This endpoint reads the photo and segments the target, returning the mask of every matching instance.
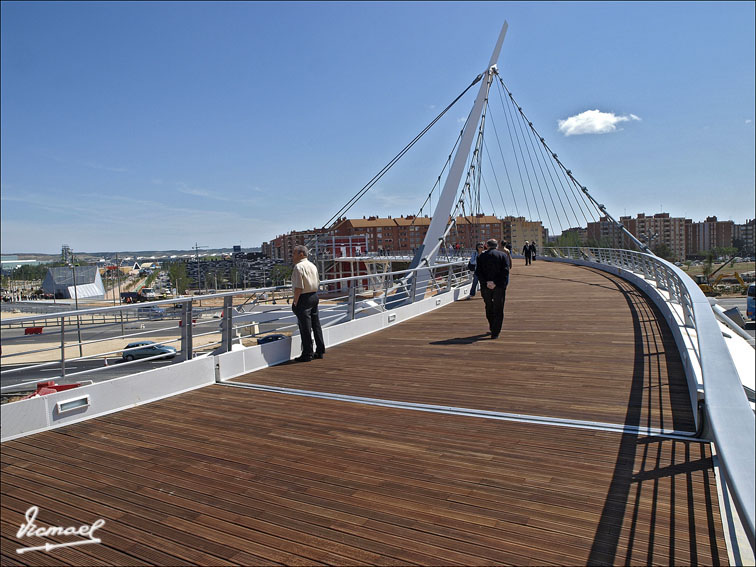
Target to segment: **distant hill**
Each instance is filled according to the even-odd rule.
[[[143,257],[148,258],[154,256],[157,258],[175,256],[192,255],[196,252],[192,249],[186,250],[159,250],[137,251],[113,251],[91,252],[75,252],[76,259],[87,262],[93,262],[102,258],[111,259],[117,256],[121,258],[134,257]],[[43,263],[60,261],[61,254],[8,253],[9,256],[15,256],[20,260],[36,260]],[[199,252],[204,255],[210,255],[231,254],[234,248],[219,248],[217,249],[203,249]],[[250,247],[248,248],[243,248],[241,252],[261,252],[260,248]]]

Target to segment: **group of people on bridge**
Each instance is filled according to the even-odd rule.
[[[526,265],[530,265],[532,261],[536,259],[537,248],[534,242],[525,241],[523,248],[522,253],[525,258]]]
[[[476,245],[476,249],[472,256],[468,265],[468,269],[473,272],[473,279],[469,298],[475,297],[478,284],[484,301],[486,316],[489,326],[489,332],[491,339],[495,339],[499,336],[503,322],[503,313],[507,287],[509,282],[509,274],[512,265],[511,246],[503,242],[500,249],[496,239],[489,239],[486,243],[480,242]]]
[[[474,273],[469,298],[475,297],[479,284],[485,307],[485,311],[489,326],[489,334],[492,339],[498,338],[503,324],[503,313],[512,262],[512,245],[502,241],[501,247],[496,239],[489,239],[486,243],[478,242],[468,264],[468,269]],[[318,296],[319,276],[317,268],[308,258],[308,248],[300,245],[293,248],[293,260],[292,285],[293,291],[292,310],[297,317],[302,343],[302,354],[294,360],[298,362],[308,362],[315,358],[322,359],[325,353],[325,347],[318,309],[319,300]],[[526,241],[522,251],[528,266],[535,258],[537,250],[534,242]],[[313,349],[313,336],[315,344]]]

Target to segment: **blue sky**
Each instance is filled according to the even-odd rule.
[[[485,68],[504,19],[510,24],[499,61],[500,74],[531,121],[562,160],[615,217],[664,211],[698,221],[711,214],[740,223],[754,217],[754,52],[754,2],[584,2],[358,2],[122,2],[2,2],[1,9],[0,176],[2,252],[57,252],[64,243],[79,251],[187,249],[194,245],[252,247],[287,231],[321,226]],[[347,216],[416,214],[437,177],[473,101],[476,86]],[[597,116],[609,131],[595,134]]]

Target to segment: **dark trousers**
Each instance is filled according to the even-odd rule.
[[[503,315],[506,293],[506,286],[497,286],[491,291],[484,283],[481,287],[481,293],[484,300],[486,315],[489,325],[489,329],[492,335],[499,335],[503,322]]]
[[[530,265],[531,263],[531,255],[529,254],[525,254],[525,259],[526,265]]]
[[[476,292],[478,284],[479,283],[477,273],[476,275],[473,271],[473,276],[470,294],[472,296],[474,296]]]
[[[325,352],[325,348],[320,320],[318,310],[319,299],[317,293],[313,292],[311,293],[304,293],[300,295],[296,306],[292,306],[292,310],[297,317],[302,345],[302,354],[306,356],[312,356],[313,352],[312,337],[314,333],[316,348],[316,352],[321,354]]]

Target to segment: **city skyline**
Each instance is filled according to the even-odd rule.
[[[59,245],[57,249],[50,252],[32,251],[25,252],[3,251],[3,256],[12,256],[19,254],[26,256],[32,256],[36,253],[40,256],[60,256],[64,247],[75,253],[90,256],[114,254],[146,254],[175,252],[197,254],[201,256],[211,255],[219,253],[230,253],[236,245],[232,244],[208,247],[204,246],[195,251],[193,246],[182,248],[149,248],[137,249],[133,248],[78,250],[74,250],[64,244]],[[736,226],[743,226],[753,222],[753,218],[749,218],[743,223],[737,223],[729,219],[722,219],[713,214],[701,219],[694,219],[676,216],[666,211],[648,214],[640,212],[633,215],[622,215],[616,219],[618,221],[628,219],[635,221],[640,215],[650,218],[666,215],[672,219],[690,220],[694,224],[702,224],[712,219],[720,223],[732,222]],[[276,239],[292,234],[312,233],[312,229],[293,228],[285,233],[273,235],[256,245],[243,246],[241,251],[259,251]],[[404,218],[406,215],[389,215],[382,217],[375,215],[363,215],[363,217],[346,217],[342,220],[354,220],[375,218],[381,220],[392,217],[396,219]],[[587,230],[593,225],[608,221],[602,217],[584,226],[569,227],[564,231]],[[525,216],[509,215],[499,215],[498,220],[523,220],[527,222],[542,222],[539,220],[532,221]],[[330,225],[329,229],[333,229],[342,222],[338,219]],[[549,238],[556,238],[560,235],[550,234]],[[619,234],[619,226],[612,229]],[[484,212],[480,216],[491,216]],[[124,261],[131,258],[123,257]]]
[[[77,250],[189,249],[196,241],[213,248],[254,247],[290,231],[321,226],[483,69],[503,20],[510,22],[499,63],[501,75],[539,132],[613,217],[663,212],[700,221],[711,215],[740,224],[754,217],[754,4],[734,2],[650,3],[230,3],[2,3],[2,169],[0,184],[3,253],[56,253],[65,242]],[[473,100],[468,96],[346,216],[415,214],[430,189]]]

